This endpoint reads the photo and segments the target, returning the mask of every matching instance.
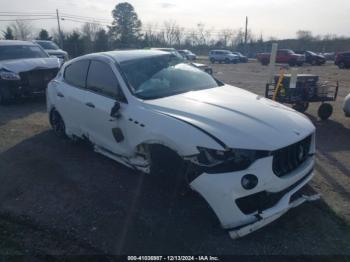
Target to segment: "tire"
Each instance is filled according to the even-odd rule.
[[[151,164],[150,167],[150,175],[158,177],[162,177],[166,175],[171,175],[171,176],[175,175],[180,171],[183,166],[183,160],[179,157],[177,153],[166,147],[162,145],[150,145],[149,148],[149,155]]]
[[[318,60],[313,59],[311,62],[311,65],[315,66],[320,64],[316,61]]]
[[[13,99],[10,92],[8,87],[7,86],[3,86],[1,87],[0,88],[0,105],[7,105],[11,103],[12,101],[13,103]]]
[[[270,62],[266,59],[265,59],[261,61],[261,64],[265,66],[267,66],[269,63]]]
[[[318,116],[319,116],[321,120],[326,120],[331,116],[333,112],[333,108],[331,104],[327,103],[322,103],[319,108],[318,111]]]
[[[237,60],[233,60],[232,62],[233,64],[237,64],[239,62]]]
[[[159,187],[166,192],[170,192],[174,190],[182,195],[189,190],[189,183],[187,175],[185,172],[185,163],[176,152],[162,145],[151,145],[147,148],[149,148],[150,172],[150,177],[155,180],[156,183],[159,183]]]
[[[67,137],[66,134],[65,124],[60,114],[54,109],[53,109],[50,114],[50,123],[53,130],[56,136],[61,138],[65,138]]]
[[[296,65],[296,61],[294,60],[292,60],[288,62],[288,65],[292,67]]]
[[[231,62],[230,59],[227,58],[224,60],[226,64],[229,64]]]
[[[299,112],[303,113],[308,109],[309,105],[309,103],[307,102],[300,102],[295,104],[291,107],[295,110]]]
[[[344,69],[346,66],[344,62],[339,62],[338,65],[339,69]]]
[[[210,58],[210,61],[213,65],[215,63],[215,59],[214,58]]]

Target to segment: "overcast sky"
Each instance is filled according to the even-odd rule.
[[[350,0],[130,0],[143,23],[157,23],[160,27],[166,19],[176,20],[179,25],[188,28],[194,27],[199,23],[203,23],[208,27],[218,31],[225,28],[237,29],[244,26],[245,16],[249,16],[249,27],[255,35],[263,34],[264,38],[272,36],[278,38],[295,37],[295,32],[300,29],[313,31],[314,35],[334,34],[346,36],[350,36]],[[62,12],[76,15],[97,17],[95,19],[111,19],[111,11],[116,4],[125,1],[107,0],[0,0],[1,12],[9,11],[14,12],[55,12],[56,7]],[[54,20],[44,20],[39,22],[32,22],[37,28],[42,27],[50,30],[57,25]],[[78,22],[61,21],[63,30],[67,30],[81,26]],[[4,28],[8,22],[0,21],[0,29]]]

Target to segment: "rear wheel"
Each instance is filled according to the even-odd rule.
[[[318,110],[318,116],[319,116],[321,120],[326,120],[332,115],[333,109],[332,105],[328,103],[324,103],[322,104],[321,104]]]
[[[230,63],[230,59],[227,58],[224,60],[226,64],[229,64]]]
[[[60,114],[54,109],[53,109],[50,114],[50,123],[54,132],[56,136],[63,138],[67,137],[66,136],[65,124]]]
[[[339,61],[338,66],[340,69],[344,69],[346,66],[344,62],[340,62]]]
[[[3,86],[1,87],[0,88],[0,105],[6,105],[11,103],[12,101],[12,97],[8,87],[7,86]]]

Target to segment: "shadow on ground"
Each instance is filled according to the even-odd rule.
[[[150,177],[137,173],[95,153],[85,145],[74,145],[67,141],[56,138],[51,131],[46,131],[20,143],[0,155],[0,222],[10,223],[8,235],[30,252],[49,254],[173,254],[298,254],[350,254],[350,239],[349,228],[336,217],[322,201],[306,204],[291,211],[274,223],[247,237],[236,241],[231,240],[226,232],[221,229],[213,213],[204,200],[193,192],[181,197],[176,188],[169,184],[165,184]]]
[[[0,127],[5,124],[12,120],[15,120],[23,118],[33,113],[41,112],[45,112],[46,108],[45,97],[36,97],[32,98],[23,99],[13,102],[12,104],[0,106],[0,112],[1,116],[0,121]]]

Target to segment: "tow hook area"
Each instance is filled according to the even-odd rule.
[[[232,239],[236,239],[242,237],[251,233],[261,228],[277,219],[285,213],[290,209],[298,206],[305,202],[314,201],[319,199],[320,198],[320,194],[309,195],[302,195],[301,197],[290,203],[287,207],[276,212],[277,207],[273,207],[269,209],[265,210],[258,215],[258,219],[257,221],[247,225],[238,228],[234,230],[229,230],[229,234]]]

